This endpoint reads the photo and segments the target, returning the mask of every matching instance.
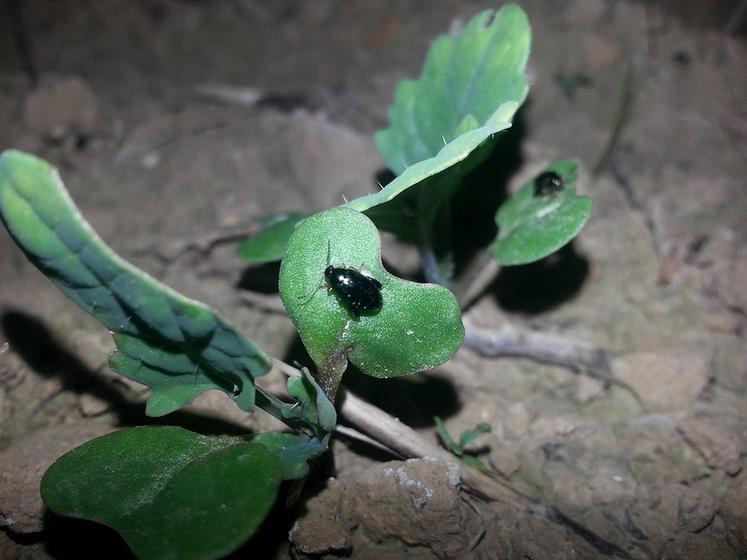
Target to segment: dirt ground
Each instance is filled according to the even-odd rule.
[[[513,137],[520,151],[509,187],[516,187],[556,157],[578,157],[585,168],[579,188],[595,200],[592,218],[574,245],[535,265],[505,269],[468,317],[485,329],[511,324],[596,345],[607,352],[613,384],[575,370],[518,359],[486,359],[465,348],[436,371],[392,381],[348,380],[357,392],[434,440],[433,414],[441,415],[453,434],[487,421],[493,432],[478,442],[480,455],[510,485],[534,499],[539,507],[522,510],[472,497],[460,487],[458,467],[429,459],[403,461],[340,437],[294,508],[278,505],[260,534],[235,557],[286,558],[290,557],[538,559],[552,558],[747,559],[747,363],[745,317],[747,310],[747,56],[742,3],[660,3],[603,0],[523,1],[533,29],[530,97]],[[286,317],[246,304],[242,292],[273,293],[277,267],[248,269],[231,254],[236,243],[208,244],[204,240],[247,232],[255,217],[276,211],[322,209],[370,191],[382,166],[372,145],[371,134],[383,125],[397,80],[416,75],[430,40],[494,3],[470,0],[349,2],[335,1],[29,0],[21,3],[37,85],[33,85],[14,42],[8,1],[0,20],[0,148],[15,147],[40,155],[57,165],[74,199],[101,236],[121,254],[176,289],[217,308],[273,356],[304,360],[291,323]],[[65,450],[115,427],[144,423],[142,390],[105,368],[113,344],[107,332],[66,299],[31,266],[2,229],[0,236],[0,516],[0,559],[128,557],[126,548],[114,532],[44,514],[36,488],[45,467]],[[165,419],[206,433],[275,427],[263,412],[240,418],[210,394],[189,411]],[[414,254],[387,239],[384,254],[401,270],[413,270]],[[622,113],[620,136],[597,175],[593,172]],[[573,92],[560,86],[572,77],[578,83]]]

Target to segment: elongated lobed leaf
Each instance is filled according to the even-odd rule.
[[[171,412],[189,403],[199,394],[208,389],[219,389],[235,397],[237,404],[246,411],[253,407],[255,394],[253,378],[270,370],[271,361],[259,348],[205,305],[180,295],[117,256],[96,234],[81,216],[64,187],[55,169],[42,160],[21,152],[10,150],[0,155],[0,216],[13,237],[31,261],[69,297],[106,326],[113,334],[118,347],[110,362],[112,369],[152,388],[146,411],[150,416],[158,416]]]
[[[517,265],[530,263],[545,257],[559,249],[575,237],[589,218],[592,206],[590,197],[576,195],[576,184],[578,161],[564,160],[553,163],[546,171],[556,173],[561,177],[564,187],[558,192],[538,194],[535,179],[527,183],[511,198],[500,207],[496,215],[496,222],[499,228],[498,234],[492,250],[495,257],[503,265]]]
[[[256,531],[274,504],[283,472],[276,452],[258,443],[250,443],[238,438],[210,438],[175,427],[159,426],[126,429],[97,438],[69,452],[55,462],[46,473],[41,484],[42,497],[51,510],[61,515],[100,522],[117,530],[141,560],[164,560],[173,559],[196,560],[221,558],[236,549]]]
[[[365,215],[347,208],[334,208],[305,219],[291,238],[280,270],[280,296],[308,351],[320,371],[344,370],[348,360],[365,373],[378,377],[390,377],[408,374],[437,366],[449,359],[462,343],[464,333],[459,306],[453,294],[441,286],[409,282],[390,275],[381,264],[379,235],[374,225]],[[328,265],[353,268],[381,282],[382,308],[355,318],[335,294],[330,291],[323,272]]]

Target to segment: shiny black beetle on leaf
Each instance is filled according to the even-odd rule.
[[[372,313],[380,310],[382,306],[382,296],[381,291],[382,285],[378,280],[363,274],[357,270],[352,268],[328,265],[323,273],[330,288],[353,317],[359,318],[362,313]]]

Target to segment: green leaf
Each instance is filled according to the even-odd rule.
[[[472,442],[478,437],[483,434],[491,432],[491,426],[486,423],[479,423],[471,430],[464,431],[460,436],[459,445],[463,448],[470,444]]]
[[[288,394],[296,399],[294,402],[284,402],[261,388],[257,386],[257,404],[264,410],[277,418],[293,429],[304,433],[311,437],[324,442],[329,434],[335,429],[337,418],[335,407],[310,373],[307,368],[301,368],[302,376],[290,376],[287,382]]]
[[[496,215],[496,221],[499,229],[497,238],[492,250],[494,256],[503,265],[519,265],[536,261],[556,251],[575,237],[589,218],[593,202],[589,197],[577,195],[575,190],[578,165],[577,161],[565,160],[553,163],[546,171],[557,173],[562,179],[564,186],[558,193],[537,194],[535,179],[526,184],[510,199],[501,206]]]
[[[286,248],[287,243],[299,222],[311,214],[305,213],[278,213],[263,218],[263,227],[256,233],[243,242],[237,249],[236,255],[246,261],[252,263],[265,263],[281,260]]]
[[[296,398],[299,405],[299,412],[309,423],[322,429],[322,433],[316,436],[319,437],[332,432],[336,426],[337,418],[335,407],[310,373],[307,368],[302,368],[302,377],[289,377],[287,385],[289,395]]]
[[[308,462],[324,453],[328,447],[328,436],[321,440],[300,435],[276,432],[258,434],[252,441],[262,445],[273,452],[279,461],[283,480],[300,479],[306,476],[309,471]]]
[[[112,252],[83,219],[65,189],[55,169],[41,159],[11,149],[0,156],[0,216],[13,237],[31,261],[69,297],[106,326],[113,334],[118,347],[110,362],[112,369],[153,388],[145,411],[152,416],[160,416],[184,406],[205,390],[219,389],[233,396],[244,411],[253,408],[255,395],[253,378],[269,371],[272,362],[261,350],[207,306],[178,294],[122,259]]]
[[[464,452],[461,446],[453,440],[441,418],[437,416],[434,416],[434,420],[436,424],[436,428],[438,436],[445,448],[458,457],[463,457]]]
[[[60,515],[97,521],[113,528],[122,535],[138,558],[148,560],[221,558],[236,549],[257,530],[275,502],[281,477],[281,466],[274,453],[262,445],[237,438],[210,438],[175,427],[140,427],[120,431],[97,438],[69,452],[55,462],[46,473],[41,484],[42,497],[52,511]]]
[[[290,241],[280,269],[280,295],[287,310],[319,371],[343,373],[348,360],[365,373],[378,377],[390,377],[408,374],[437,366],[449,359],[461,344],[464,334],[459,306],[453,294],[441,286],[409,282],[390,275],[382,266],[379,235],[371,220],[362,214],[347,208],[334,208],[307,218],[297,229]],[[379,311],[355,318],[325,282],[324,270],[328,265],[353,268],[379,281],[383,303]]]
[[[479,424],[472,430],[466,431],[461,434],[459,443],[455,442],[449,433],[445,425],[440,417],[434,415],[434,420],[436,424],[436,430],[440,440],[446,449],[466,463],[484,472],[489,473],[494,472],[490,468],[474,455],[465,451],[464,447],[470,443],[480,435],[491,431],[490,425],[483,423]]]
[[[484,160],[491,150],[495,134],[509,127],[516,111],[525,100],[528,89],[525,71],[531,40],[531,31],[525,14],[517,5],[507,5],[497,12],[490,10],[480,13],[456,36],[442,36],[433,43],[427,55],[422,73],[418,81],[406,80],[398,85],[393,106],[389,109],[390,127],[375,134],[375,142],[383,158],[398,177],[379,192],[353,201],[347,206],[367,213],[379,227],[410,241],[422,241],[423,233],[429,234],[443,202],[456,192],[464,175]]]
[[[518,6],[509,4],[497,11],[487,10],[478,14],[455,36],[441,36],[433,42],[428,52],[420,78],[416,81],[406,80],[400,83],[395,92],[395,102],[389,111],[390,127],[377,133],[375,140],[383,159],[398,176],[412,165],[435,156],[446,144],[462,133],[489,122],[509,121],[518,107],[525,100],[528,89],[525,71],[531,40],[531,32],[525,13]],[[506,103],[514,110],[496,119],[496,110]]]
[[[464,161],[473,153],[487,154],[489,146],[485,146],[485,141],[496,133],[510,127],[510,122],[506,120],[498,120],[464,134],[449,143],[432,158],[417,163],[409,167],[400,175],[378,192],[349,201],[344,207],[367,213],[381,228],[396,234],[405,240],[418,241],[422,230],[430,230],[442,201],[455,192],[459,186],[462,175],[474,167],[476,161]],[[516,109],[516,105],[508,103],[497,110],[496,119],[509,118]],[[410,189],[416,185],[418,189]]]

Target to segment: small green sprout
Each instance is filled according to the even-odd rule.
[[[442,444],[446,449],[466,463],[471,465],[487,473],[491,473],[492,469],[483,463],[476,455],[465,448],[482,435],[491,432],[491,425],[484,423],[479,423],[474,428],[462,432],[457,442],[452,438],[441,418],[434,415],[437,433]]]

